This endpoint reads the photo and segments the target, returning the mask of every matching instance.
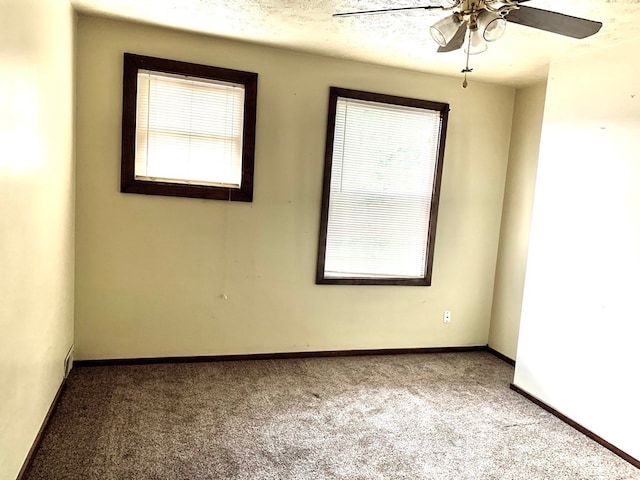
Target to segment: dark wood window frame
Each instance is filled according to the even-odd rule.
[[[251,202],[253,198],[253,186],[257,93],[257,73],[248,72],[126,53],[124,53],[123,90],[122,150],[121,161],[121,193],[131,193]],[[234,83],[243,85],[245,90],[242,148],[242,166],[240,188],[231,188],[219,186],[196,185],[135,179],[137,88],[137,78],[139,69]]]
[[[353,285],[386,285],[427,286],[431,285],[433,265],[437,217],[440,193],[449,108],[449,104],[424,100],[347,89],[335,87],[330,87],[328,121],[326,137],[325,162],[319,240],[316,279],[316,284]],[[429,213],[428,242],[427,246],[425,276],[420,278],[326,278],[325,273],[325,263],[329,210],[332,164],[336,117],[336,110],[338,98],[347,98],[426,109],[439,112],[441,117],[438,149],[436,155],[435,175],[433,181],[431,205]]]

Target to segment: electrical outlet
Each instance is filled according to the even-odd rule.
[[[443,319],[444,323],[450,323],[451,321],[451,311],[445,311],[443,317]]]

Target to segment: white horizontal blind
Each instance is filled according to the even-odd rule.
[[[161,181],[198,185],[207,185],[240,188],[241,180],[244,86],[225,82],[139,70],[138,75],[135,178],[140,180]]]
[[[441,117],[439,111],[338,97],[337,102],[332,164],[325,263],[325,278],[421,278],[425,277],[430,208],[438,149]]]

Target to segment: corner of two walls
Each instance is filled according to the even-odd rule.
[[[546,81],[516,90],[511,136],[511,140],[506,178],[500,233],[500,240],[496,268],[490,329],[488,342],[490,347],[515,361],[516,355],[520,318],[521,314],[535,184],[544,108],[546,88]]]

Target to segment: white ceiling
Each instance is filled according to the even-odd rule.
[[[381,8],[439,4],[437,0],[137,0],[70,0],[79,12],[102,15],[271,45],[308,52],[452,76],[458,75],[465,62],[464,52],[436,53],[437,46],[429,36],[429,26],[444,14],[440,11],[415,11],[341,18],[332,17],[332,13]],[[557,58],[584,54],[593,48],[599,48],[640,36],[640,0],[531,0],[526,5],[604,22],[604,26],[598,34],[585,40],[577,40],[510,23],[503,38],[491,44],[487,52],[471,57],[472,79],[516,86],[522,86],[545,78],[550,61]]]

